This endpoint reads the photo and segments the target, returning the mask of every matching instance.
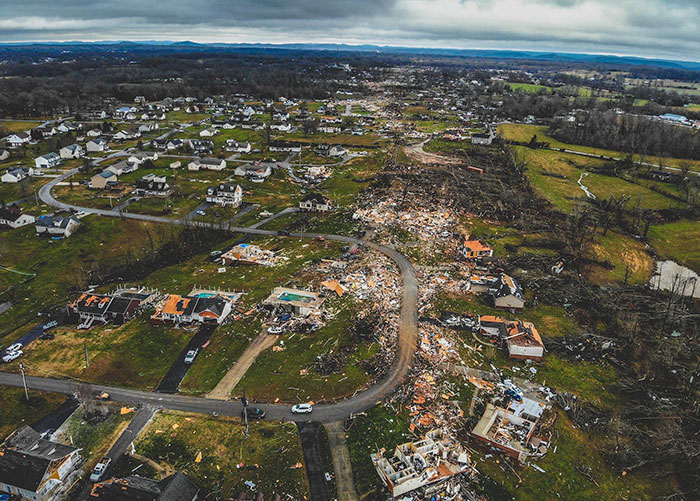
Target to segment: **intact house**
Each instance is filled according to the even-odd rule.
[[[66,309],[70,318],[79,323],[78,328],[90,328],[95,321],[103,324],[112,323],[120,325],[128,321],[136,314],[141,302],[139,299],[130,297],[123,297],[116,295],[105,295],[82,293],[79,297],[67,305]]]
[[[270,124],[270,128],[271,130],[275,130],[283,132],[287,132],[291,131],[291,124],[288,122],[274,122]]]
[[[155,161],[158,159],[158,153],[154,152],[138,152],[128,157],[127,161],[132,163],[139,164],[139,165],[146,161],[146,160]]]
[[[339,157],[344,155],[348,152],[341,146],[337,145],[322,144],[316,148],[316,152],[321,155],[332,157]]]
[[[212,137],[219,133],[219,130],[213,127],[211,127],[203,130],[199,132],[200,137]]]
[[[138,164],[127,160],[123,160],[114,164],[110,166],[105,169],[114,173],[115,175],[120,176],[120,175],[136,171],[138,168]]]
[[[298,316],[307,316],[315,312],[319,311],[325,299],[317,293],[301,290],[277,287],[272,292],[268,298],[264,300],[263,305],[267,305],[273,309],[278,310],[286,311]]]
[[[57,132],[69,132],[77,130],[77,127],[72,123],[68,121],[65,121],[56,127]]]
[[[86,149],[88,153],[99,152],[104,152],[109,150],[109,145],[107,140],[103,138],[97,138],[86,143]]]
[[[227,151],[238,153],[249,153],[251,150],[251,144],[248,142],[239,142],[230,139],[226,141],[224,148]]]
[[[59,166],[62,160],[61,156],[54,152],[51,152],[36,158],[35,161],[35,168],[55,168]]]
[[[226,161],[222,159],[207,157],[206,158],[196,159],[189,163],[188,164],[188,170],[192,171],[207,170],[211,170],[218,171],[222,170],[226,168]]]
[[[67,480],[77,467],[80,461],[80,449],[75,447],[41,438],[40,434],[28,425],[12,433],[0,446],[0,491],[20,498],[41,501],[47,501],[54,498],[61,490],[69,486]]]
[[[102,129],[98,128],[92,128],[86,132],[86,136],[91,137],[99,137],[102,133]]]
[[[322,212],[326,212],[332,210],[332,201],[328,198],[318,193],[310,193],[301,200],[299,204],[300,209],[305,211]]]
[[[474,145],[484,145],[488,146],[491,145],[495,137],[492,133],[473,133],[471,139],[471,143]]]
[[[297,153],[302,151],[302,145],[298,143],[294,143],[286,141],[272,141],[269,146],[269,152],[282,152]]]
[[[166,180],[166,176],[158,176],[152,173],[150,173],[135,182],[135,187],[134,194],[139,195],[143,195],[157,197],[166,197],[170,195],[171,189]]]
[[[517,310],[523,310],[525,303],[523,291],[514,279],[508,275],[502,273],[493,288],[488,289],[489,294],[492,298],[495,306],[501,308]]]
[[[15,148],[28,144],[30,142],[31,138],[30,134],[26,132],[16,132],[18,133],[11,134],[3,138],[3,142],[10,147]]]
[[[36,219],[35,223],[35,227],[37,235],[44,235],[52,237],[66,238],[73,234],[79,227],[81,223],[77,217],[73,216],[49,215],[44,215]]]
[[[244,164],[240,165],[234,170],[234,174],[238,176],[250,177],[254,182],[257,181],[261,182],[272,174],[272,169],[270,163],[254,163],[252,164]]]
[[[239,207],[242,202],[243,191],[240,185],[236,185],[228,183],[220,183],[219,185],[208,187],[206,191],[206,201],[221,206]]]
[[[464,258],[468,260],[473,260],[485,257],[493,257],[493,248],[481,240],[473,239],[469,237],[460,242],[457,249],[458,253]]]
[[[33,129],[33,132],[34,131],[40,135],[41,135],[42,139],[48,139],[52,137],[56,132],[56,131],[53,127],[49,126],[38,126]]]
[[[22,181],[30,177],[34,174],[34,169],[30,167],[17,167],[8,169],[0,178],[3,183],[17,183]]]
[[[538,361],[542,360],[545,349],[542,339],[534,324],[518,320],[516,321],[510,321],[494,316],[490,316],[484,315],[479,318],[479,329],[482,334],[495,338],[508,352],[510,358],[522,359],[526,359]]]
[[[81,145],[75,144],[63,147],[59,150],[59,154],[62,159],[72,159],[79,158],[85,155],[85,152]]]
[[[120,131],[113,135],[113,139],[121,141],[137,139],[137,138],[141,137],[141,132],[136,128],[129,128]]]
[[[23,213],[19,208],[12,206],[10,207],[0,207],[0,226],[4,226],[12,228],[16,228],[35,223],[35,217],[32,215]]]
[[[175,138],[177,139],[173,139],[166,142],[166,149],[169,150],[176,150],[184,146],[185,142],[181,139],[179,139]],[[195,149],[194,146],[193,149]]]
[[[213,141],[209,140],[189,139],[188,143],[193,152],[197,154],[206,153],[211,153],[214,149],[214,145]],[[172,141],[177,141],[176,139]]]
[[[178,471],[160,480],[155,480],[134,475],[124,478],[114,478],[93,484],[90,494],[90,498],[104,499],[109,501],[118,500],[169,501],[195,501],[199,498],[200,488],[185,475]]]
[[[221,255],[221,260],[225,265],[239,264],[247,264],[264,265],[268,266],[273,264],[274,252],[252,244],[242,243],[233,247]]]
[[[109,186],[116,184],[118,179],[116,174],[110,170],[105,170],[91,177],[90,182],[90,188],[97,189],[105,189]]]
[[[545,404],[523,396],[519,401],[514,399],[504,407],[495,406],[491,403],[487,404],[486,410],[477,424],[472,431],[472,435],[479,440],[504,452],[508,455],[523,463],[542,446],[546,447],[550,438],[538,435],[538,423],[547,407]]]
[[[172,324],[176,325],[196,323],[207,324],[221,324],[231,312],[233,302],[230,297],[222,295],[183,296],[171,294],[165,297],[156,307],[155,313],[151,317],[152,324]]]
[[[450,478],[466,473],[473,477],[477,473],[465,449],[455,440],[442,430],[434,429],[426,433],[422,440],[409,442],[397,445],[392,457],[385,457],[385,448],[369,455],[381,480],[388,490],[392,498],[399,498],[406,494],[420,489],[420,499],[430,499],[431,495],[438,493],[444,489],[444,485]]]

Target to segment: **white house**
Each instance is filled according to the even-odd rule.
[[[79,219],[73,216],[47,215],[38,218],[35,222],[35,228],[38,235],[44,234],[50,236],[54,236],[67,238],[77,230],[81,223]]]
[[[141,133],[138,129],[132,128],[130,129],[126,129],[118,132],[112,137],[116,140],[130,140],[135,139],[141,137]]]
[[[63,147],[59,150],[59,154],[62,159],[73,159],[83,157],[85,152],[81,145],[75,144]]]
[[[188,164],[188,170],[192,171],[207,170],[213,170],[218,171],[222,170],[226,168],[226,161],[222,159],[212,158],[202,158],[200,159],[196,159]]]
[[[244,176],[253,178],[254,179],[263,180],[268,177],[272,174],[272,169],[269,163],[255,164],[244,164],[240,165],[234,170],[234,174],[238,176]]]
[[[277,130],[283,132],[287,132],[291,131],[291,124],[288,122],[275,122],[270,125],[270,129],[273,130]]]
[[[270,143],[269,147],[269,151],[274,152],[301,152],[302,148],[301,144],[288,142],[284,141],[275,141]]]
[[[22,132],[16,132],[18,133],[11,134],[2,139],[9,146],[15,148],[29,143],[31,139],[30,133]]]
[[[251,150],[251,144],[248,142],[238,142],[234,140],[227,140],[225,145],[225,149],[232,152],[237,153],[249,153]]]
[[[109,150],[109,146],[107,140],[103,138],[96,138],[98,139],[91,140],[86,143],[86,149],[88,153],[97,152],[104,152]]]
[[[228,206],[237,207],[241,205],[243,192],[241,186],[227,183],[220,183],[219,185],[208,187],[206,193],[206,201],[221,206]]]
[[[86,135],[89,137],[98,137],[102,134],[102,130],[99,128],[94,128],[88,131],[87,131]]]
[[[210,127],[199,132],[200,137],[212,137],[220,132],[216,128],[212,127]]]
[[[147,160],[156,161],[158,158],[158,152],[138,152],[128,157],[128,162],[135,163],[140,165]]]
[[[105,169],[112,172],[118,176],[127,173],[133,172],[137,170],[139,164],[131,162],[127,160],[123,160],[110,166]]]
[[[299,204],[300,209],[307,211],[322,212],[326,212],[332,209],[332,204],[331,200],[324,196],[318,193],[310,193],[303,198]]]
[[[35,223],[35,217],[32,215],[23,213],[19,208],[13,207],[5,207],[7,208],[0,207],[0,226],[7,226],[11,228],[16,228]]]
[[[36,168],[56,168],[60,164],[62,160],[60,156],[56,152],[51,152],[36,158],[35,163]]]
[[[4,173],[0,179],[3,183],[17,183],[23,180],[28,178],[34,174],[33,168],[29,167],[18,167],[9,169]]]

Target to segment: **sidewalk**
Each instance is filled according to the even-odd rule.
[[[347,446],[346,435],[342,422],[333,422],[324,425],[327,431],[330,446],[333,459],[336,481],[338,497],[338,501],[358,501],[359,498],[355,490],[349,451]]]

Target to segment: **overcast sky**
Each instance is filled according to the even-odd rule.
[[[0,0],[0,41],[131,40],[189,40],[201,42],[261,42],[265,43],[318,42],[365,43],[422,47],[466,48],[493,48],[617,54],[700,60],[700,0],[91,0]]]

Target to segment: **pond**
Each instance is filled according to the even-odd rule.
[[[670,290],[674,290],[682,295],[700,298],[700,276],[694,271],[673,261],[657,261],[655,271],[650,280],[650,285],[653,289]]]

